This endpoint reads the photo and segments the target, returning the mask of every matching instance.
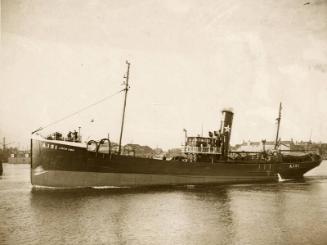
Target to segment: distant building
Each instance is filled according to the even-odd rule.
[[[142,146],[138,144],[128,144],[123,147],[123,149],[124,153],[128,155],[132,154],[138,157],[152,158],[155,154],[156,156],[156,151],[150,147],[148,146]]]
[[[265,150],[273,150],[275,146],[275,142],[273,141],[266,141],[264,145],[263,142],[243,141],[243,143],[235,145],[232,149],[234,151],[243,151],[256,152],[262,152],[265,146]],[[279,149],[284,150],[290,150],[292,142],[293,141],[281,141],[279,147]]]
[[[30,153],[25,151],[16,151],[15,153],[11,153],[9,158],[8,159],[8,163],[11,164],[30,164]]]
[[[184,154],[182,153],[182,149],[180,148],[171,148],[173,149],[169,149],[167,152],[167,157],[170,158],[178,156],[183,156]]]
[[[6,163],[8,162],[11,155],[17,153],[18,151],[19,150],[15,147],[11,147],[7,148],[2,147],[4,148],[0,149],[0,162]]]
[[[316,143],[309,141],[308,142],[300,141],[301,142],[297,142],[293,145],[292,146],[292,150],[301,151],[309,151],[319,153],[322,157],[322,158],[326,160],[327,158],[327,143]]]
[[[283,141],[279,142],[279,149],[282,150],[299,151],[314,152],[319,153],[322,157],[323,159],[327,159],[327,143],[315,143],[310,141],[306,142],[305,141],[295,142],[292,140],[288,141]],[[244,141],[240,144],[238,144],[233,147],[232,148],[233,151],[243,151],[258,152],[263,151],[263,142],[245,141]],[[265,150],[270,150],[274,149],[275,145],[275,141],[266,141],[265,144]]]

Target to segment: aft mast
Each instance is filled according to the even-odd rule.
[[[279,133],[280,127],[281,115],[282,105],[281,101],[279,107],[279,112],[277,120],[276,118],[277,122],[277,130],[275,142],[275,149],[279,148],[278,147],[278,143]]]
[[[127,66],[127,71],[125,76],[124,77],[126,80],[124,82],[125,87],[124,90],[125,91],[124,100],[123,110],[122,119],[120,135],[119,144],[119,148],[118,152],[120,156],[121,152],[121,147],[123,131],[124,124],[125,112],[126,107],[127,95],[129,88],[129,74],[130,64],[127,60],[126,62]]]

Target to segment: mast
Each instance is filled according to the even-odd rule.
[[[126,103],[127,99],[127,95],[129,88],[129,74],[130,64],[127,60],[126,62],[127,66],[127,71],[125,76],[124,77],[126,80],[124,82],[125,87],[124,90],[125,91],[124,98],[123,112],[122,117],[121,129],[120,133],[119,146],[119,151],[118,149],[119,156],[121,153],[121,147],[123,131],[125,115]]]
[[[277,120],[276,118],[277,122],[277,130],[275,142],[275,149],[279,148],[278,147],[279,130],[280,129],[281,113],[282,108],[282,104],[281,101],[279,107],[279,112]]]
[[[203,137],[203,122],[201,125],[201,137]]]

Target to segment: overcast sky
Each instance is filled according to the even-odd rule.
[[[208,0],[204,1],[194,0],[145,0],[141,1],[123,0],[98,1],[94,0],[32,0],[1,0],[1,39],[2,48],[0,112],[0,136],[23,146],[27,145],[32,131],[58,119],[121,89],[127,59],[131,62],[130,79],[131,87],[128,98],[123,143],[137,143],[166,148],[179,146],[183,140],[183,127],[194,135],[200,133],[203,124],[204,133],[218,128],[221,117],[220,110],[225,107],[232,107],[235,113],[232,137],[232,144],[247,140],[273,139],[276,131],[276,120],[279,102],[283,103],[281,134],[282,139],[307,140],[311,137],[315,141],[327,142],[327,0],[304,1],[296,0],[246,0]],[[111,140],[118,141],[122,110],[123,94],[111,99],[67,120],[41,131],[44,136],[58,130],[66,133],[81,126],[84,139],[91,138],[98,139],[110,133]]]

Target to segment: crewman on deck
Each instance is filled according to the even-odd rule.
[[[68,141],[71,141],[72,139],[72,132],[70,130],[69,133],[67,135]]]
[[[221,146],[222,142],[222,137],[221,130],[219,130],[217,136],[216,144],[218,148]]]
[[[72,140],[76,142],[78,141],[78,134],[76,130],[74,130],[73,135],[74,139]]]

